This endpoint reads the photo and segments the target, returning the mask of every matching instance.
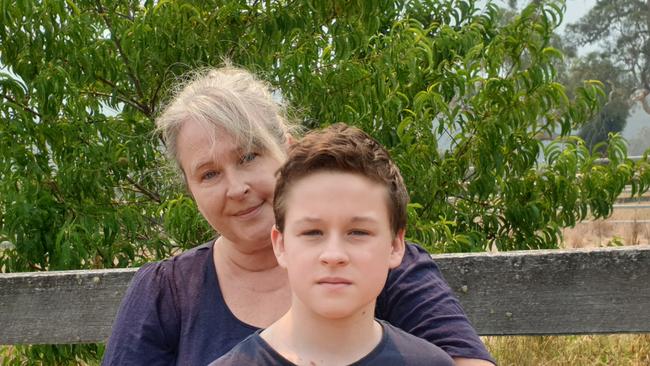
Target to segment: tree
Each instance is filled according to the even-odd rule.
[[[579,44],[598,44],[604,49],[602,53],[603,57],[610,59],[612,63],[633,77],[635,85],[639,92],[627,96],[640,103],[645,111],[650,115],[650,105],[647,99],[648,92],[650,92],[650,2],[641,0],[599,0],[593,8],[582,18],[577,23],[569,25],[567,29],[574,43]]]
[[[296,108],[295,116],[311,127],[342,121],[362,127],[386,145],[401,168],[411,194],[408,236],[435,252],[480,251],[493,246],[501,250],[557,247],[561,227],[573,225],[590,214],[599,218],[611,213],[613,201],[626,184],[632,184],[635,193],[647,191],[650,181],[648,161],[628,161],[623,141],[614,134],[606,149],[611,164],[599,166],[581,139],[568,136],[594,115],[604,94],[599,82],[584,82],[571,100],[558,80],[554,63],[563,56],[550,44],[552,33],[562,19],[563,1],[535,1],[505,25],[499,24],[500,11],[490,3],[480,10],[476,1],[256,1],[156,2],[150,1],[78,2],[58,0],[43,2],[1,0],[0,62],[8,70],[0,76],[0,241],[12,242],[12,248],[0,252],[1,271],[18,271],[133,266],[170,255],[208,239],[213,234],[200,217],[194,204],[164,165],[163,143],[152,132],[157,111],[178,76],[199,66],[218,65],[226,57],[265,76]],[[101,346],[86,348],[20,348],[32,362],[62,363],[101,355]],[[546,147],[534,136],[560,130],[560,136]],[[451,141],[448,147],[438,144],[442,136]]]
[[[619,65],[614,63],[604,52],[592,52],[585,56],[578,56],[578,47],[585,45],[578,41],[574,30],[570,24],[568,35],[555,35],[552,39],[551,44],[562,52],[565,57],[554,64],[558,74],[558,81],[567,88],[567,94],[572,97],[575,91],[583,86],[584,80],[597,80],[602,82],[605,96],[601,98],[601,109],[586,123],[580,127],[577,133],[585,142],[591,151],[597,145],[601,151],[606,146],[606,142],[610,133],[618,133],[624,130],[631,106],[628,99],[634,88],[635,84],[631,75]],[[516,11],[519,1],[513,0],[509,2],[511,11]],[[540,137],[546,141],[554,135],[544,134]]]
[[[583,57],[576,57],[569,70],[566,71],[566,85],[571,89],[582,83],[586,79],[596,79],[602,81],[606,98],[602,97],[602,108],[590,121],[582,126],[579,131],[579,136],[583,138],[588,147],[593,150],[596,145],[603,146],[602,142],[606,142],[610,133],[618,133],[624,130],[631,106],[628,100],[634,86],[634,80],[625,71],[613,64],[610,59],[602,57],[600,53],[593,52]]]

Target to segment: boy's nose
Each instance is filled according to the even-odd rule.
[[[329,240],[321,253],[320,258],[321,263],[332,266],[341,265],[347,264],[349,260],[348,256],[344,249],[340,239],[333,238]]]

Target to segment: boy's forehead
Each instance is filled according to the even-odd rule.
[[[308,174],[292,182],[289,188],[285,207],[288,213],[297,210],[306,209],[313,214],[306,213],[300,218],[309,221],[321,219],[316,213],[335,206],[341,215],[345,214],[348,219],[360,222],[374,219],[375,214],[368,214],[368,204],[376,210],[380,210],[388,214],[387,200],[388,196],[388,190],[384,185],[358,173],[332,170],[324,170]]]
[[[352,192],[359,193],[359,188],[363,188],[362,195],[375,195],[376,191],[388,193],[387,188],[382,184],[360,173],[349,171],[326,169],[308,172],[299,178],[294,180],[289,188],[290,192],[295,191],[297,187],[302,193],[312,193],[316,191],[320,191],[324,193],[335,192],[341,193]]]

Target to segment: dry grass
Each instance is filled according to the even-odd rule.
[[[494,337],[482,337],[491,353],[500,366],[506,366],[510,365],[525,366],[603,365],[622,366],[633,366],[650,365],[650,335],[588,335],[578,336]]]
[[[610,218],[591,221],[589,220],[577,224],[572,228],[565,228],[563,231],[564,240],[561,246],[565,248],[574,248],[597,247],[616,245],[633,245],[650,244],[650,208],[636,208],[639,204],[629,203],[625,209],[621,208],[616,208]],[[648,205],[647,201],[643,205]]]

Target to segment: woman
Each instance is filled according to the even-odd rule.
[[[144,265],[135,276],[119,310],[106,350],[103,365],[204,365],[219,357],[256,330],[268,326],[283,315],[290,307],[290,291],[286,272],[279,267],[271,247],[270,230],[274,223],[272,203],[276,171],[283,161],[286,148],[291,142],[291,127],[285,119],[283,110],[273,99],[268,86],[246,71],[230,66],[197,75],[179,90],[157,121],[171,157],[176,163],[202,215],[220,235],[217,239],[168,260]],[[458,365],[491,365],[490,357],[428,254],[416,245],[408,245],[402,265],[391,271],[385,287],[377,302],[376,316],[441,347],[454,358]]]

